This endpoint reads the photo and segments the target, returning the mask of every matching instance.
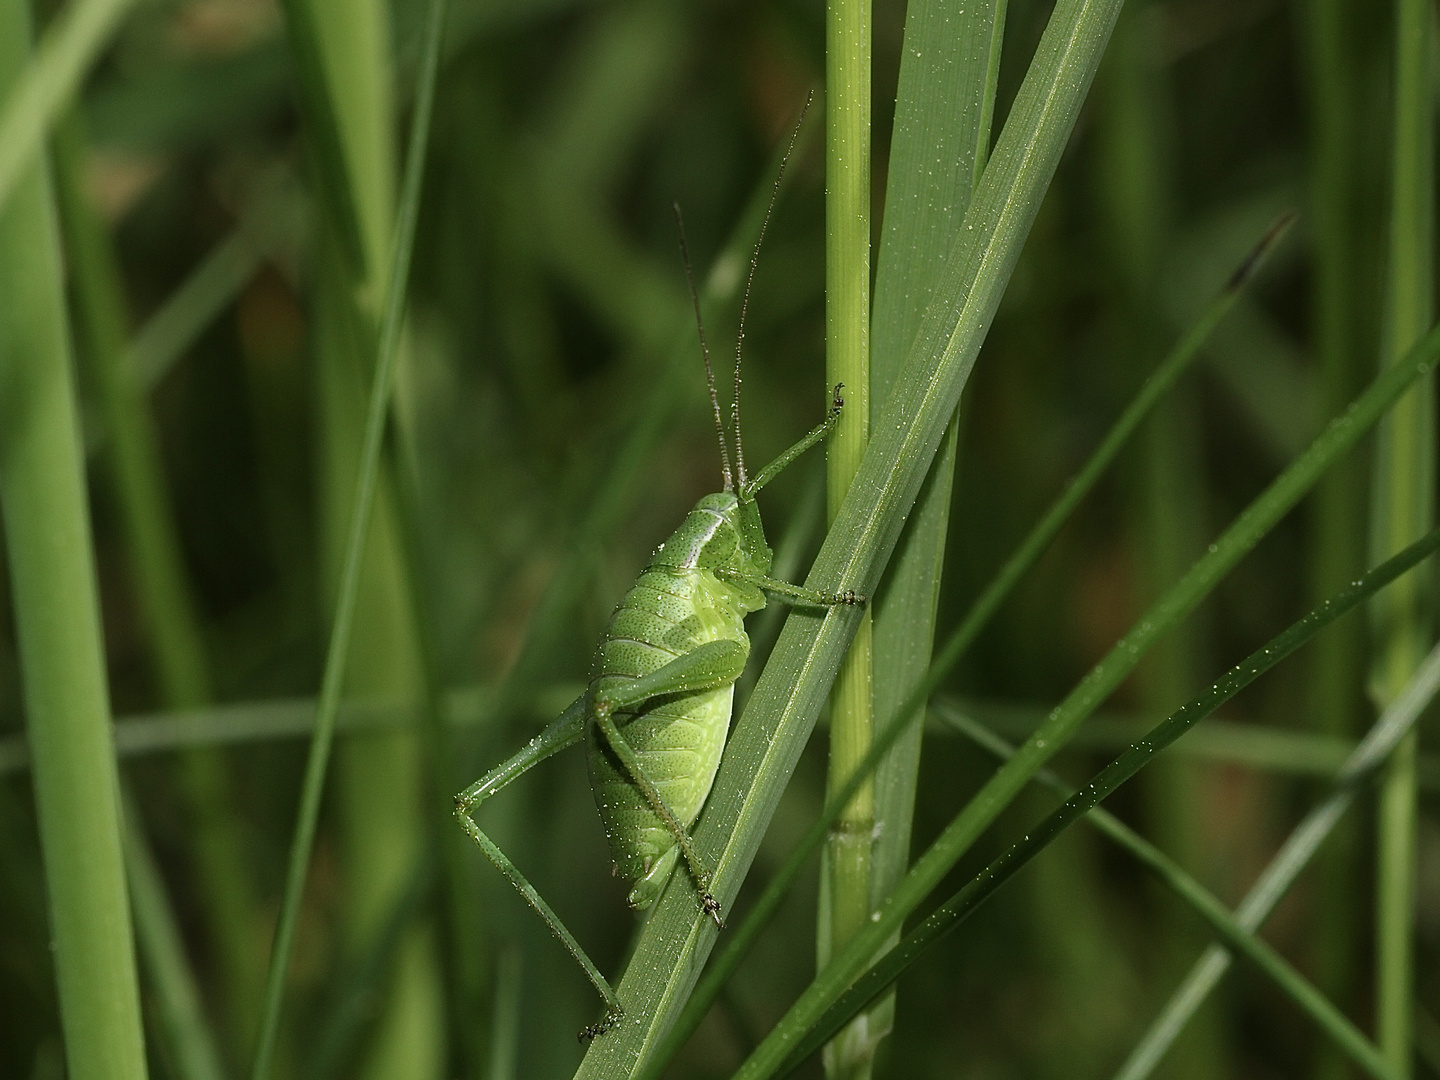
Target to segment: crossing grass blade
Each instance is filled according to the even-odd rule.
[[[1223,903],[1180,865],[1097,804],[1084,814],[1086,820],[1122,847],[1170,888],[1193,912],[1209,923],[1214,932],[1268,975],[1287,996],[1316,1022],[1362,1069],[1380,1078],[1391,1075],[1371,1043],[1320,991],[1262,939],[1245,929]],[[944,716],[945,721],[1002,761],[1012,755],[1015,748],[970,718],[954,713]],[[1067,800],[1076,794],[1072,787],[1045,768],[1034,778]]]
[[[1440,690],[1440,647],[1432,651],[1404,689],[1379,718],[1343,766],[1332,794],[1312,809],[1295,828],[1236,909],[1236,921],[1250,934],[1257,931],[1348,810],[1362,786],[1384,765]],[[1150,1075],[1206,997],[1228,970],[1232,959],[1226,947],[1213,944],[1193,967],[1116,1075],[1115,1080],[1142,1080]]]
[[[378,479],[380,456],[397,360],[435,88],[445,0],[431,0],[423,58],[417,77],[418,89],[392,250],[392,258],[361,457],[336,608],[286,878],[286,885],[274,940],[261,1027],[252,1074],[255,1080],[267,1080],[272,1064],[290,952],[313,843],[344,677],[362,562]]]
[[[834,1033],[1066,829],[1148,764],[1164,749],[1199,721],[1313,637],[1316,633],[1428,558],[1440,545],[1440,528],[1435,530],[1373,570],[1250,655],[1126,751],[1046,819],[931,914],[895,948],[870,967],[813,1019],[786,1017],[736,1075],[752,1080],[788,1073]],[[1300,992],[1299,1000],[1373,1077],[1390,1080],[1400,1075],[1312,989]],[[1263,957],[1248,934],[1241,933],[1230,940],[1294,991],[1300,990],[1294,979],[1282,974],[1271,956]]]
[[[806,581],[807,588],[832,592],[841,587],[873,592],[944,433],[1069,133],[1119,7],[1109,0],[1061,2],[1055,10],[947,264],[945,272],[892,393],[872,427],[874,435],[847,499]],[[851,613],[817,614],[793,612],[735,731],[694,837],[697,850],[717,869],[712,891],[725,907],[731,903],[812,727],[857,622]],[[632,1075],[679,1011],[714,940],[714,928],[698,918],[691,895],[671,883],[642,932],[618,990],[628,1019],[590,1047],[577,1076]]]
[[[887,936],[910,914],[1046,760],[1055,753],[1134,668],[1151,644],[1197,605],[1225,575],[1313,485],[1326,468],[1350,448],[1414,382],[1432,371],[1440,354],[1440,329],[1438,325],[1399,362],[1383,371],[1345,413],[1334,419],[1308,450],[1247,507],[1190,571],[1151,607],[1052,713],[1006,765],[1002,766],[948,826],[873,915],[871,924],[814,980],[788,1015],[785,1031],[778,1027],[753,1059],[751,1069],[757,1076],[777,1066],[782,1041],[798,1037],[867,967]]]

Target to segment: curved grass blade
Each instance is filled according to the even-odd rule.
[[[948,826],[872,916],[872,922],[816,978],[790,1012],[790,1022],[803,1031],[863,973],[888,936],[915,909],[983,831],[1014,798],[1032,774],[1068,740],[1082,722],[1117,688],[1156,639],[1191,611],[1225,575],[1314,484],[1325,469],[1356,442],[1414,382],[1432,370],[1440,353],[1440,329],[1438,325],[1397,364],[1386,369],[1234,522],[1178,582],[1159,599],[1054,710],[1007,764],[1001,767]],[[778,1028],[771,1038],[787,1038]]]
[[[728,933],[724,947],[709,966],[673,1027],[665,1036],[643,1075],[654,1078],[696,1029],[837,819],[840,810],[872,769],[876,769],[899,741],[919,729],[911,724],[922,714],[923,706],[962,657],[1007,596],[1038,559],[1153,406],[1183,373],[1292,221],[1288,215],[1275,223],[1242,261],[1223,290],[1150,377],[1058,499],[1025,538],[950,635],[916,687],[882,727],[864,759],[857,766],[849,783],[828,804],[766,887],[739,927]]]
[[[736,1076],[752,1080],[782,1074],[794,1068],[929,949],[952,930],[1062,832],[1107,797],[1192,726],[1339,617],[1418,564],[1440,547],[1439,527],[1391,559],[1377,567],[1261,647],[1125,751],[1049,817],[940,906],[915,929],[820,1011],[812,1005],[807,1016],[794,1007]],[[1371,1049],[1361,1062],[1374,1077],[1392,1077],[1391,1069]],[[1247,934],[1231,943],[1250,949],[1254,942]],[[1344,1043],[1354,1056],[1356,1048],[1348,1042]]]
[[[1440,689],[1440,646],[1425,659],[1405,688],[1379,718],[1344,765],[1332,794],[1308,813],[1274,857],[1236,909],[1236,921],[1249,932],[1257,931],[1348,809],[1358,790],[1387,760]],[[1212,945],[1202,956],[1116,1075],[1116,1080],[1139,1080],[1148,1077],[1190,1018],[1231,965],[1231,955],[1223,945]]]
[[[370,522],[398,352],[434,97],[445,0],[431,0],[423,57],[417,77],[418,89],[395,232],[393,252],[361,457],[333,625],[287,871],[286,884],[275,935],[261,1028],[252,1075],[255,1080],[267,1080],[274,1052],[288,961],[313,842],[346,666],[351,627],[355,613],[359,574]]]
[[[945,431],[1078,112],[1118,10],[1118,0],[1061,0],[1055,9],[947,263],[945,271],[894,389],[872,428],[873,437],[853,485],[807,579],[806,586],[823,592],[842,587],[873,593]],[[857,623],[854,611],[824,613],[793,612],[732,736],[715,784],[695,833],[695,846],[716,870],[712,892],[725,906],[732,902],[811,729]],[[618,990],[628,1017],[590,1047],[577,1076],[631,1075],[638,1069],[681,1007],[714,940],[714,926],[700,918],[688,890],[666,889],[642,932]]]
[[[47,30],[27,67],[11,87],[0,113],[0,210],[4,209],[53,126],[119,22],[136,0],[73,0]]]

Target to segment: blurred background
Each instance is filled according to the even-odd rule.
[[[445,797],[515,750],[579,691],[605,618],[654,548],[720,475],[670,203],[679,200],[701,277],[721,252],[824,67],[820,0],[451,0],[426,171],[393,436],[362,588],[347,697],[292,968],[279,1075],[431,1078],[566,1075],[580,1059],[573,1032],[595,1018],[594,994],[579,971],[447,816]],[[322,46],[334,57],[361,235],[340,236],[327,203],[326,164],[296,110],[295,66],[274,0],[154,0],[132,11],[54,139],[112,694],[134,838],[156,872],[136,919],[172,915],[227,1077],[247,1073],[323,655],[372,354],[343,296],[348,273],[369,266],[359,307],[377,311],[425,8],[415,0],[334,8]],[[1349,0],[1148,0],[1127,8],[966,391],[939,627],[947,631],[1278,212],[1303,216],[1261,278],[955,673],[940,699],[1020,738],[1376,370],[1381,330],[1392,29],[1380,8]],[[900,983],[897,1025],[879,1058],[884,1077],[1098,1077],[1112,1074],[1207,940],[1201,923],[1102,837],[1075,829]],[[1236,734],[1177,750],[1111,801],[1114,809],[1233,904],[1321,787],[1304,749],[1333,758],[1369,724],[1366,623],[1354,614],[1225,708],[1222,719],[1296,736],[1261,764]],[[1362,447],[1153,654],[1057,764],[1072,781],[1089,776],[1134,726],[1168,712],[1365,566],[1370,464]],[[743,401],[747,452],[763,463],[820,419],[824,408],[822,124],[812,114],[761,256],[747,330]],[[13,632],[0,624],[0,1076],[50,1080],[63,1066]],[[481,818],[609,974],[619,972],[636,925],[610,863],[578,751],[548,762],[487,807]],[[1367,802],[1269,923],[1269,938],[1369,1030],[1373,827]],[[1267,981],[1239,965],[1167,1059],[1159,1075],[1191,1078],[1349,1075],[1315,1030]],[[809,874],[673,1069],[673,1076],[726,1076],[813,976],[815,874]],[[1420,1058],[1440,1074],[1440,768],[1423,734],[1418,978]],[[994,766],[939,724],[926,737],[914,838],[927,844]],[[819,455],[790,469],[761,499],[771,540],[797,580],[821,540]],[[782,802],[737,911],[775,869],[821,806],[825,763],[820,731]],[[875,2],[875,213],[878,231],[905,4]],[[1010,0],[996,131],[1051,9],[1040,0]],[[152,1074],[179,1077],[150,938],[140,929]],[[1038,793],[1023,797],[952,875],[957,886],[1053,804]],[[736,303],[707,310],[718,355],[734,345]],[[751,621],[758,653],[774,640],[770,613]],[[131,364],[134,390],[116,386],[114,363]]]

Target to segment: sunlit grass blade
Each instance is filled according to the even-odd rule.
[[[1359,788],[1381,768],[1440,690],[1440,648],[1434,649],[1350,756],[1336,781],[1335,790],[1298,824],[1237,907],[1236,920],[1248,933],[1257,931],[1353,803]],[[1150,1075],[1200,1004],[1228,970],[1232,959],[1226,947],[1214,944],[1204,953],[1117,1073],[1115,1080],[1142,1080]]]
[[[896,744],[921,728],[914,723],[929,698],[958,663],[983,628],[1023,576],[1032,567],[1153,406],[1184,371],[1288,227],[1289,217],[1275,223],[1235,270],[1227,286],[1149,378],[1057,500],[1017,548],[948,638],[903,703],[889,711],[865,757],[858,763],[849,782],[831,794],[824,811],[811,826],[737,927],[728,931],[722,948],[709,966],[671,1030],[667,1032],[644,1075],[653,1076],[693,1033],[811,858],[864,777],[878,767]]]
[[[1214,930],[1224,940],[1268,975],[1282,991],[1366,1071],[1381,1077],[1390,1075],[1375,1048],[1345,1015],[1271,946],[1241,925],[1220,900],[1174,860],[1097,804],[1085,813],[1085,819],[1126,850],[1155,875]],[[952,714],[944,716],[945,721],[1002,761],[1012,755],[1015,748],[967,716]],[[1042,769],[1034,778],[1067,800],[1076,795],[1073,788],[1047,769]]]
[[[11,598],[49,912],[49,934],[65,1048],[65,1074],[75,1080],[144,1080],[146,1066],[131,925],[124,873],[117,767],[110,739],[110,710],[96,575],[64,291],[63,258],[48,168],[30,144],[22,162],[10,161],[12,196],[0,211],[0,483]],[[0,1],[0,95],[8,95],[20,80],[30,54],[30,8],[25,0]]]
[[[72,0],[50,25],[21,75],[8,85],[0,110],[0,211],[6,206],[49,133],[117,25],[136,0]]]
[[[737,1075],[750,1080],[781,1074],[798,1065],[834,1032],[955,927],[1059,835],[1122,785],[1192,726],[1312,638],[1319,631],[1427,558],[1440,546],[1440,529],[1436,529],[1326,602],[1252,654],[1123,753],[1076,794],[938,908],[894,948],[856,979],[851,987],[816,1008],[792,1009]],[[1362,1055],[1368,1072],[1378,1077],[1393,1077],[1396,1073],[1370,1049]],[[1253,944],[1241,937],[1232,943],[1250,950]],[[1354,1055],[1357,1048],[1347,1038],[1345,1045]]]
[[[418,89],[393,242],[392,258],[365,429],[364,442],[316,720],[287,871],[285,891],[275,934],[261,1028],[252,1074],[255,1080],[267,1080],[272,1062],[291,947],[313,843],[343,681],[366,538],[371,521],[391,389],[395,375],[434,94],[445,0],[431,0],[423,60],[417,76]]]
[[[125,858],[138,946],[158,1008],[159,1024],[169,1042],[179,1080],[225,1080],[219,1053],[207,1020],[197,978],[188,960],[179,925],[152,852],[139,824],[140,818],[132,800],[127,800],[126,817]]]
[[[806,581],[808,587],[829,592],[841,587],[873,592],[938,447],[1073,124],[1118,9],[1116,2],[1063,1],[1056,7],[969,212],[894,390],[873,426],[874,436],[848,497]],[[730,740],[720,771],[695,833],[695,847],[717,870],[711,892],[727,907],[732,902],[824,700],[856,624],[853,611],[825,614],[794,611]],[[642,931],[619,991],[628,1019],[590,1046],[579,1076],[631,1074],[640,1066],[680,1008],[714,939],[714,927],[698,919],[692,897],[682,889],[668,888]]]

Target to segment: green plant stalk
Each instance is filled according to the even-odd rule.
[[[13,196],[0,214],[0,477],[0,492],[41,844],[49,904],[51,943],[69,1076],[75,1080],[145,1080],[146,1068],[134,952],[123,865],[117,768],[110,740],[110,714],[80,434],[72,384],[71,353],[65,304],[60,240],[48,174],[44,161],[30,154],[12,182]],[[26,69],[31,31],[28,4],[21,0],[0,1],[0,94],[10,95]]]
[[[1394,364],[1431,323],[1434,280],[1434,77],[1431,52],[1431,6],[1422,0],[1397,0],[1395,101],[1385,362]],[[1379,796],[1376,887],[1376,1034],[1384,1056],[1399,1077],[1411,1076],[1414,984],[1414,917],[1417,847],[1417,736],[1413,733],[1399,745],[1383,779]],[[1379,432],[1371,523],[1372,557],[1383,558],[1425,532],[1433,522],[1436,473],[1435,383],[1429,378],[1415,385],[1384,421]],[[1410,679],[1431,639],[1431,578],[1416,576],[1377,600],[1371,613],[1375,648],[1370,680],[1372,696],[1384,708]]]
[[[828,1037],[996,891],[1055,838],[1148,764],[1164,749],[1199,721],[1313,637],[1317,632],[1440,549],[1440,529],[1436,529],[1354,583],[1259,648],[1120,755],[1071,798],[932,913],[894,949],[861,974],[820,1011],[806,1015],[794,1007],[735,1075],[750,1080],[786,1073],[797,1066]],[[1352,1027],[1353,1038],[1343,1039],[1345,1047],[1374,1077],[1394,1079],[1395,1073]],[[1303,1003],[1336,1036],[1347,1021],[1311,988]],[[1256,939],[1244,933],[1230,942],[1277,977],[1278,970],[1262,956]],[[1234,924],[1228,917],[1216,929]]]
[[[907,7],[885,200],[886,208],[877,263],[872,338],[872,392],[877,401],[888,395],[961,224],[988,155],[1005,11],[1004,0],[974,4],[957,0],[918,0]],[[892,717],[924,676],[931,659],[958,444],[958,407],[891,564],[889,581],[875,607],[873,706],[876,717]],[[875,769],[875,819],[869,903],[873,909],[903,875],[908,865],[922,731],[911,724]],[[870,1039],[877,1042],[893,1027],[894,997],[890,994],[869,1012],[865,1021]]]
[[[808,576],[807,587],[832,590],[842,585],[873,592],[941,441],[1090,82],[1119,6],[1115,0],[1062,0],[1055,9],[971,205],[896,384],[872,428],[873,437],[850,492]],[[696,849],[717,869],[711,891],[725,906],[732,902],[807,738],[855,629],[854,612],[807,613],[793,612],[731,737],[714,787],[694,834]],[[713,925],[698,919],[692,895],[672,884],[644,926],[618,990],[628,1018],[590,1046],[578,1076],[631,1075],[639,1068],[682,1005],[716,936]]]
[[[827,444],[827,524],[834,522],[863,456],[870,430],[870,240],[871,0],[828,0],[826,7],[826,247],[826,384],[844,386],[845,409]],[[866,921],[870,908],[871,849],[874,832],[874,788],[867,777],[832,828],[821,861],[822,884],[817,911],[817,966],[821,967]],[[840,789],[865,755],[873,738],[873,616],[868,604],[861,616],[831,693],[827,794]],[[842,1035],[825,1052],[825,1071],[830,1080],[864,1080],[869,1076],[874,1045],[863,1022]]]
[[[169,1043],[180,1080],[225,1080],[219,1053],[204,1014],[203,1000],[195,975],[189,964],[179,926],[149,845],[138,824],[140,820],[131,800],[127,799],[124,851],[138,945],[153,991],[160,1023]]]
[[[330,224],[350,230],[343,220],[352,210],[363,257],[358,266],[348,256],[346,235],[331,229],[319,277],[314,346],[322,438],[320,535],[322,579],[329,597],[344,563],[352,504],[352,478],[366,451],[369,368],[396,242],[396,112],[389,7],[377,1],[302,0],[315,41],[319,70],[298,79],[307,96],[307,118]],[[335,791],[347,890],[342,947],[351,957],[370,953],[426,847],[428,823],[423,737],[414,729],[345,740],[337,750]],[[342,693],[359,699],[425,701],[426,689],[413,582],[408,572],[398,496],[384,462],[383,443],[369,538],[358,576],[355,625]],[[385,998],[377,1008],[360,1073],[365,1080],[428,1079],[444,1070],[443,979],[429,921],[407,925]],[[397,381],[405,379],[403,306],[398,340]],[[303,33],[292,39],[298,61],[304,52]],[[334,131],[320,131],[328,103]],[[342,156],[340,163],[328,161],[332,142]],[[331,189],[340,180],[348,180],[348,193]]]
[[[302,788],[300,807],[287,870],[286,885],[274,940],[261,1029],[252,1074],[255,1080],[267,1080],[273,1060],[289,956],[314,837],[339,702],[347,670],[350,635],[356,612],[360,577],[378,482],[380,457],[399,350],[403,316],[434,94],[445,0],[432,0],[428,21],[401,199],[398,210],[373,380],[348,535],[313,737]]]
[[[1351,806],[1361,785],[1384,766],[1440,689],[1440,649],[1434,649],[1402,692],[1380,716],[1337,776],[1333,792],[1299,823],[1247,893],[1234,914],[1245,931],[1256,933]],[[1228,970],[1232,959],[1224,945],[1212,945],[1198,961],[1116,1075],[1116,1080],[1141,1080],[1149,1076],[1195,1010]]]
[[[1138,355],[1147,356],[1165,333],[1161,285],[1164,252],[1174,244],[1175,133],[1170,76],[1152,48],[1153,33],[1144,8],[1132,5],[1120,18],[1097,83],[1100,110],[1096,185],[1116,286],[1114,294],[1115,334]],[[1134,578],[1137,595],[1148,601],[1181,576],[1202,550],[1207,526],[1199,402],[1194,394],[1173,394],[1154,411],[1141,434],[1142,448],[1129,465],[1127,485],[1135,494],[1127,525],[1137,564]],[[1147,828],[1159,844],[1187,866],[1199,864],[1202,845],[1201,775],[1183,763],[1168,758],[1146,772],[1139,795]],[[1145,714],[1163,716],[1203,685],[1206,633],[1203,619],[1191,620],[1160,641],[1136,673],[1137,701]],[[1164,985],[1181,972],[1202,940],[1184,907],[1156,894],[1155,926],[1141,978]],[[1217,1015],[1212,1009],[1195,1027],[1173,1066],[1176,1080],[1219,1080],[1226,1064]],[[1094,1001],[1085,991],[1095,977],[1087,965],[1071,964],[1072,999]],[[1096,1011],[1099,1043],[1119,1035],[1106,1021],[1118,1011],[1104,1006]],[[1067,911],[1088,898],[1079,892],[1064,901]],[[1105,1062],[1085,1063],[1081,1072],[1104,1067]]]
[[[107,464],[162,699],[171,710],[196,709],[211,703],[211,690],[202,628],[189,587],[160,455],[158,436],[142,391],[125,359],[126,303],[116,257],[109,238],[82,189],[80,171],[85,138],[79,115],[72,110],[56,131],[56,187],[85,349],[108,435]],[[206,930],[218,947],[232,1032],[241,1037],[252,1030],[263,974],[252,943],[259,924],[258,906],[244,862],[227,767],[217,748],[195,747],[181,756],[179,776],[195,820],[191,843],[207,915]]]
[[[1035,772],[1126,677],[1157,638],[1192,610],[1236,562],[1308,491],[1325,468],[1354,444],[1412,383],[1432,370],[1440,353],[1440,330],[1437,326],[1400,363],[1385,370],[1342,416],[1336,418],[1308,449],[1244,511],[1180,581],[1155,603],[1046,719],[1007,764],[1001,767],[934,842],[872,917],[871,921],[811,984],[767,1041],[794,1039],[858,977],[886,937],[912,912]]]
[[[1312,290],[1311,336],[1319,372],[1323,413],[1332,415],[1357,393],[1365,377],[1369,351],[1359,349],[1362,302],[1371,291],[1360,268],[1360,246],[1354,206],[1364,148],[1357,136],[1359,55],[1346,24],[1357,5],[1348,0],[1310,0],[1301,11],[1309,117],[1308,209]],[[1313,601],[1332,594],[1365,565],[1366,462],[1359,455],[1338,465],[1318,484],[1311,510],[1308,592]],[[1343,1005],[1352,1003],[1358,965],[1358,836],[1352,821],[1342,828],[1317,869],[1320,879],[1313,936],[1317,982]],[[1353,737],[1361,718],[1365,628],[1359,620],[1341,623],[1317,641],[1310,653],[1309,693],[1305,705],[1317,730],[1326,735]],[[1317,1080],[1338,1080],[1348,1073],[1326,1045],[1317,1064]]]
[[[73,0],[55,18],[23,71],[7,86],[0,112],[0,212],[5,208],[40,151],[50,131],[117,26],[135,0]]]
[[[1389,1076],[1374,1047],[1334,1004],[1262,939],[1240,924],[1224,904],[1179,864],[1097,804],[1084,814],[1086,820],[1130,853],[1208,924],[1223,941],[1231,944],[1273,980],[1277,986],[1361,1066],[1374,1075]],[[953,714],[942,715],[945,721],[1002,761],[1012,755],[1015,748],[966,716]],[[1067,800],[1076,795],[1073,788],[1046,768],[1035,778]]]

